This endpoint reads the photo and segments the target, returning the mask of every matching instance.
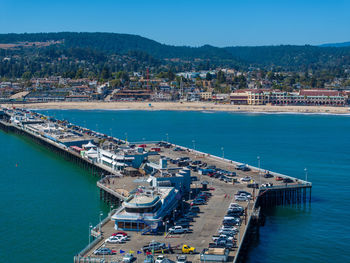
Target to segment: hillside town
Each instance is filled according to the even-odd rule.
[[[9,80],[0,82],[0,103],[38,103],[67,101],[72,102],[103,101],[107,102],[128,101],[147,101],[151,102],[162,101],[187,101],[191,102],[200,101],[206,101],[216,103],[239,105],[315,105],[344,106],[350,104],[350,79],[336,78],[329,82],[322,83],[322,89],[318,85],[310,86],[298,81],[301,77],[295,78],[295,73],[271,73],[263,74],[257,70],[242,72],[232,69],[217,69],[209,71],[181,72],[176,74],[169,71],[161,74],[154,74],[138,72],[127,73],[121,71],[116,78],[108,81],[83,78],[67,78],[56,76],[45,78],[39,78]]]

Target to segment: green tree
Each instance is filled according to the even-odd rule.
[[[22,74],[22,78],[25,80],[30,80],[32,75],[31,72],[27,71]]]
[[[211,81],[213,77],[212,76],[208,71],[206,75],[206,80],[209,81]]]
[[[217,74],[217,82],[220,84],[225,82],[226,80],[225,74],[220,70]]]
[[[75,78],[80,79],[78,78],[83,78],[84,74],[84,72],[82,68],[81,68],[77,70]]]

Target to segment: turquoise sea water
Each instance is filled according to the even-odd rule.
[[[261,167],[304,179],[304,168],[307,167],[309,172],[308,179],[313,182],[311,207],[301,209],[289,207],[278,208],[267,211],[266,225],[260,229],[260,239],[251,247],[247,262],[350,262],[350,116],[277,114],[255,114],[155,111],[107,111],[51,110],[42,112],[121,138],[127,137],[129,141],[166,139],[168,133],[169,141],[221,156],[223,147],[225,157],[235,160],[257,165],[257,156],[261,156]],[[99,201],[96,179],[83,170],[68,162],[28,139],[0,131],[1,156],[0,163],[0,212],[0,259],[8,259],[3,262],[72,262],[73,255],[88,243],[88,222],[97,223],[99,210],[108,213],[108,207]]]

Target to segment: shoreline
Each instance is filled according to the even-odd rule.
[[[57,109],[62,110],[66,109],[93,110],[158,110],[181,111],[197,111],[220,112],[254,113],[270,114],[273,113],[277,114],[290,113],[301,114],[299,113],[308,114],[325,114],[350,115],[350,107],[318,106],[298,106],[256,105],[241,105],[219,104],[204,102],[124,102],[49,102],[45,103],[13,104],[3,104],[2,107],[14,107],[32,109]]]

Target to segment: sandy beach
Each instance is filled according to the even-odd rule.
[[[321,113],[336,114],[350,114],[350,107],[313,106],[282,106],[260,105],[241,105],[219,104],[204,102],[128,102],[50,102],[48,103],[15,104],[4,104],[3,107],[12,107],[12,106],[31,109],[71,109],[90,110],[95,109],[118,110],[167,110],[190,111],[215,111],[238,112],[259,112],[276,113],[280,112],[295,113],[316,113],[323,114]]]

